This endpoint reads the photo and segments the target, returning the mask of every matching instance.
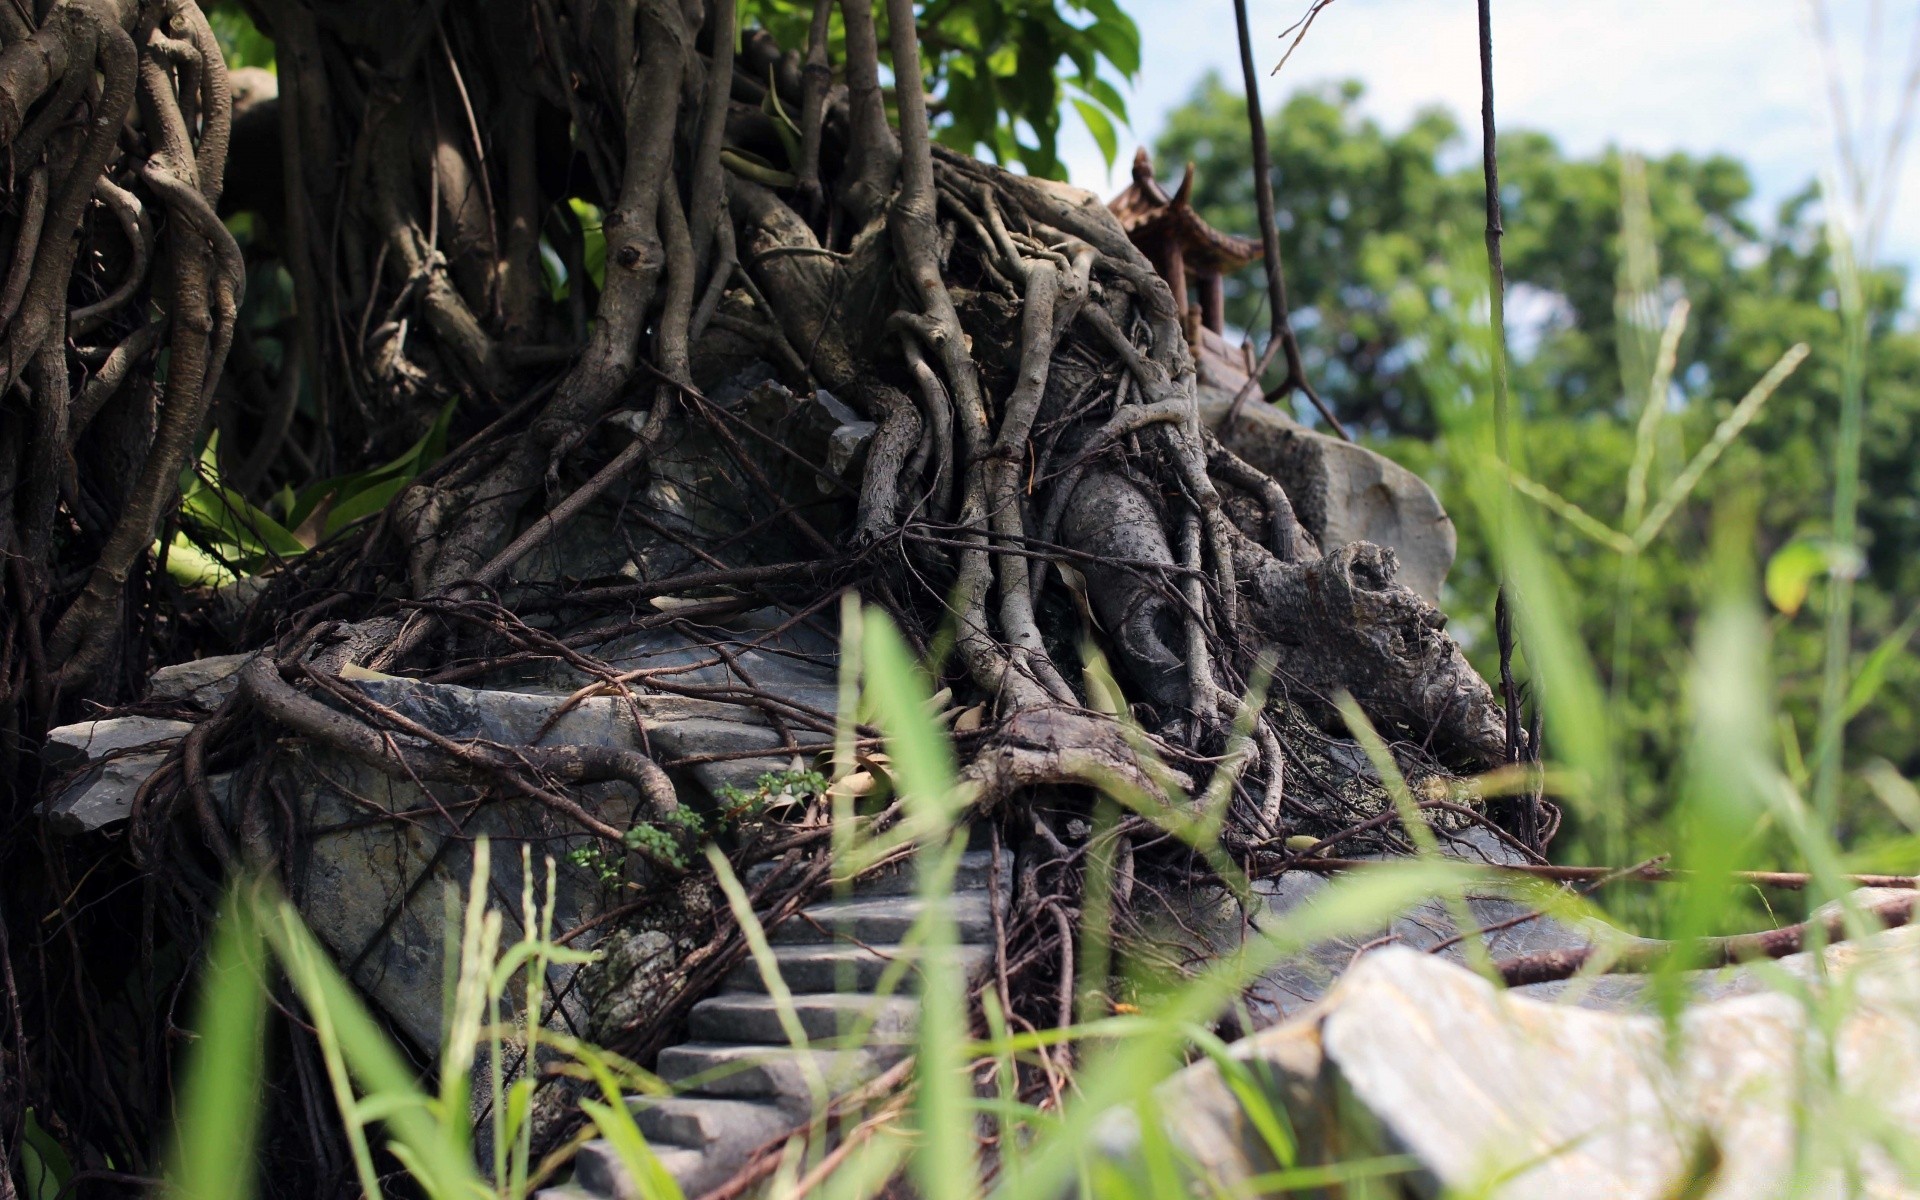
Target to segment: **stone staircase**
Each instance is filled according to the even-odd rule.
[[[687,1196],[695,1197],[729,1179],[755,1150],[800,1129],[825,1102],[877,1077],[909,1054],[920,1008],[911,968],[889,996],[875,992],[891,966],[915,950],[899,944],[925,910],[909,866],[860,882],[849,897],[816,903],[767,933],[808,1045],[800,1050],[791,1043],[754,960],[745,961],[729,974],[720,993],[699,1002],[689,1013],[690,1040],[661,1051],[656,1074],[675,1090],[672,1096],[631,1096],[627,1102],[643,1135]],[[991,851],[973,848],[963,856],[947,906],[956,924],[962,966],[970,975],[988,966],[992,953],[993,906]],[[641,1194],[608,1142],[595,1139],[576,1154],[572,1184],[543,1191],[539,1200],[640,1200]],[[1011,856],[1003,856],[999,875],[1003,896],[1011,875]],[[749,886],[773,867],[766,863],[748,872]]]

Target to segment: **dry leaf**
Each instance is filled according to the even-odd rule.
[[[672,596],[658,596],[651,599],[651,603],[656,609],[666,613],[697,606],[708,602],[697,598]]]

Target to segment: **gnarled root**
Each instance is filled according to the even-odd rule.
[[[1473,767],[1489,767],[1505,760],[1505,718],[1489,687],[1469,666],[1456,643],[1444,632],[1446,617],[1439,609],[1395,581],[1396,565],[1393,551],[1365,542],[1340,546],[1316,561],[1285,563],[1241,537],[1235,552],[1248,600],[1249,635],[1275,649],[1277,678],[1288,686],[1292,699],[1323,721],[1336,722],[1331,702],[1341,691],[1349,692],[1386,734],[1427,745],[1444,759]]]
[[[1026,709],[1009,717],[964,768],[963,778],[979,789],[973,801],[978,808],[988,811],[1020,792],[1037,787],[1069,785],[1108,789],[1118,786],[1149,795],[1161,795],[1169,783],[1185,791],[1192,789],[1192,779],[1169,769],[1158,779],[1144,767],[1138,748],[1130,742],[1117,722],[1097,715],[1060,707]]]

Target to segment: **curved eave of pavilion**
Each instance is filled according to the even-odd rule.
[[[1132,183],[1110,201],[1108,207],[1136,245],[1177,243],[1188,266],[1228,274],[1262,258],[1264,250],[1258,241],[1214,230],[1189,204],[1193,183],[1193,166],[1190,162],[1177,193],[1170,196],[1154,178],[1152,164],[1143,147],[1136,155]]]
[[[1136,244],[1171,239],[1179,243],[1189,268],[1209,268],[1227,275],[1262,258],[1262,247],[1257,241],[1221,232],[1213,228],[1190,206],[1176,201],[1155,209],[1130,213],[1116,212],[1122,226]]]

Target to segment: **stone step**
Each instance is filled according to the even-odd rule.
[[[857,1049],[797,1051],[789,1047],[773,1047],[711,1042],[689,1042],[662,1050],[655,1071],[662,1080],[693,1093],[739,1099],[771,1098],[793,1112],[804,1114],[815,1104],[814,1080],[823,1081],[828,1096],[838,1095],[875,1077],[906,1054],[902,1047],[873,1047]]]
[[[849,1039],[866,1027],[866,1044],[898,1044],[912,1040],[917,1024],[919,1002],[908,996],[883,997],[857,994],[804,994],[793,997],[793,1011],[810,1042],[835,1043]],[[763,993],[735,992],[712,997],[695,1005],[689,1015],[689,1036],[699,1041],[786,1045],[789,1041],[773,998]]]
[[[896,943],[904,939],[927,909],[927,902],[916,896],[857,896],[850,899],[828,901],[811,906],[770,931],[770,940],[777,944],[816,944],[832,942],[856,942],[870,945]],[[992,934],[992,914],[988,895],[983,892],[963,892],[947,900],[944,905],[957,925],[958,936],[962,942],[988,942]]]
[[[777,966],[788,988],[795,993],[819,993],[849,991],[871,992],[894,961],[902,956],[913,959],[923,952],[918,948],[888,944],[865,946],[846,944],[784,945],[772,947]],[[730,991],[766,992],[756,961],[750,958],[737,965],[726,977],[724,989]],[[970,975],[987,961],[991,950],[984,945],[960,945],[956,950],[962,971]],[[911,990],[912,970],[903,981],[902,992]]]
[[[657,1148],[669,1145],[734,1159],[795,1129],[794,1118],[774,1104],[698,1096],[631,1096],[626,1102],[644,1136]]]
[[[917,891],[917,875],[913,861],[908,861],[864,877],[855,884],[853,891],[860,896],[892,896],[911,895]],[[991,874],[992,851],[975,848],[964,853],[955,875],[953,890],[957,892],[983,891],[987,888]],[[749,867],[745,879],[749,887],[756,885],[770,875],[777,864],[773,862],[762,862]],[[1012,874],[1012,854],[1003,851],[1000,874],[1002,890],[1009,887]]]
[[[595,1139],[582,1145],[573,1158],[573,1189],[613,1200],[641,1200],[643,1193],[609,1142],[603,1139]],[[705,1165],[705,1156],[700,1151],[679,1147],[652,1147],[663,1168],[678,1180],[692,1176]]]

